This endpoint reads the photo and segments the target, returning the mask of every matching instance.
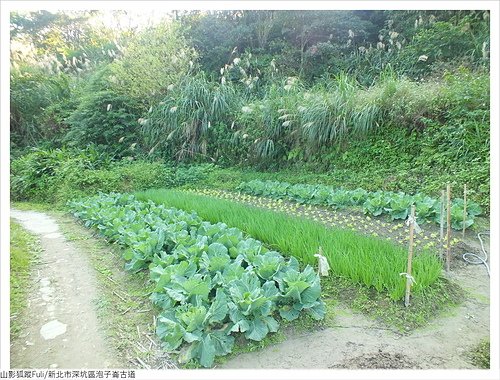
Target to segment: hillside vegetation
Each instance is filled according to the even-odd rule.
[[[138,28],[106,27],[99,12],[51,13],[44,11],[11,14],[11,130],[12,194],[14,199],[67,200],[83,191],[114,190],[125,191],[206,181],[206,187],[251,173],[250,178],[275,179],[296,183],[320,183],[353,189],[420,192],[436,197],[448,181],[458,195],[466,182],[470,197],[489,210],[489,11],[254,11],[172,12],[162,22]],[[209,170],[196,170],[180,181],[174,180],[176,168],[211,163]]]

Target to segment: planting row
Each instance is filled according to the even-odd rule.
[[[386,292],[394,300],[399,300],[404,296],[406,279],[399,274],[406,271],[407,263],[407,249],[379,238],[365,236],[350,230],[330,228],[313,221],[222,199],[167,189],[136,192],[137,199],[151,200],[158,204],[162,203],[185,210],[195,210],[203,219],[213,222],[222,220],[232,227],[236,227],[281,252],[292,255],[305,264],[314,264],[317,260],[314,256],[320,245],[333,273],[347,278],[353,282],[375,288],[379,292]],[[423,250],[414,258],[412,274],[416,280],[412,293],[417,295],[436,281],[441,274],[442,266],[436,255],[427,250]]]
[[[336,209],[355,206],[361,206],[365,214],[376,216],[387,214],[393,219],[407,219],[411,206],[415,204],[417,220],[420,223],[427,221],[433,221],[440,224],[441,214],[441,200],[420,194],[410,195],[386,191],[369,192],[363,189],[349,190],[322,185],[292,184],[284,182],[253,180],[239,185],[237,190],[249,194],[274,198],[291,200],[301,204],[324,205]],[[464,205],[463,199],[454,199],[450,210],[451,214],[451,227],[460,231],[464,226],[468,229],[474,222],[474,217],[482,213],[479,204],[468,201],[466,218],[463,213]]]
[[[223,223],[212,224],[203,220],[195,214],[149,202],[139,201],[130,195],[112,194],[101,194],[82,201],[69,202],[69,206],[75,216],[85,221],[86,227],[96,227],[102,235],[126,248],[123,255],[128,270],[138,271],[149,267],[151,279],[157,284],[150,299],[162,310],[157,323],[157,333],[167,351],[173,351],[184,345],[179,356],[181,363],[194,359],[207,368],[212,365],[215,357],[225,355],[232,351],[235,333],[243,333],[247,339],[260,341],[270,332],[277,332],[279,325],[277,315],[286,320],[295,320],[303,310],[316,319],[322,319],[326,311],[320,297],[321,291],[319,277],[308,264],[301,272],[297,258],[286,259],[278,252],[268,250],[260,241],[244,236],[242,232]]]
[[[348,210],[328,210],[319,205],[301,205],[295,202],[222,190],[214,189],[188,189],[187,192],[233,201],[294,216],[305,218],[330,227],[352,230],[371,237],[378,238],[393,242],[407,248],[409,241],[408,227],[404,221],[385,221]],[[438,231],[425,227],[414,237],[414,246],[417,251],[428,250],[434,250],[438,251],[447,247],[446,236],[441,239]],[[454,236],[449,243],[452,248],[462,240]]]

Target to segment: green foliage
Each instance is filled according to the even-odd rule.
[[[209,164],[190,165],[186,166],[182,165],[172,167],[172,169],[175,173],[170,182],[168,187],[193,186],[205,182],[212,172],[216,171],[216,166],[212,164],[208,163]]]
[[[66,121],[70,127],[63,141],[70,146],[78,147],[90,144],[94,144],[103,149],[105,149],[115,157],[122,157],[128,154],[132,156],[136,144],[138,142],[135,136],[139,127],[137,120],[138,110],[138,105],[132,101],[129,97],[119,95],[107,90],[94,92],[90,91],[81,98],[78,106]]]
[[[363,211],[370,214],[374,216],[378,216],[385,212],[386,209],[390,202],[390,198],[385,193],[381,192],[375,192],[373,196],[366,200],[363,204]]]
[[[112,85],[113,91],[141,103],[147,109],[152,99],[157,99],[167,93],[169,86],[177,84],[184,76],[188,74],[197,54],[186,43],[180,33],[178,25],[173,22],[165,22],[157,26],[146,29],[138,33],[132,38],[124,52],[122,57],[114,62],[111,68],[114,78]]]
[[[488,76],[464,71],[447,74],[442,81],[418,83],[398,78],[392,70],[385,70],[381,79],[368,89],[364,89],[351,79],[343,75],[306,90],[300,82],[293,78],[271,86],[261,99],[253,99],[244,105],[236,116],[231,149],[243,149],[238,155],[240,162],[247,154],[244,161],[259,164],[266,168],[289,166],[304,167],[304,160],[315,167],[319,164],[326,168],[342,168],[361,161],[371,165],[376,164],[374,169],[392,171],[393,167],[405,165],[404,170],[416,159],[416,167],[429,166],[438,157],[444,170],[451,171],[464,161],[484,162],[488,155],[488,126],[486,109],[489,103],[488,86]],[[468,144],[475,147],[466,150]],[[381,183],[385,183],[385,178],[380,178]]]
[[[298,318],[300,311],[305,310],[315,319],[320,319],[326,312],[324,303],[318,301],[321,290],[319,277],[314,272],[313,268],[309,266],[303,272],[299,272],[295,264],[295,268],[291,268],[286,271],[281,271],[276,278],[280,290],[283,294],[279,311],[281,317],[289,321]]]
[[[151,188],[159,188],[165,186],[169,178],[174,176],[172,172],[164,165],[160,163],[152,163],[141,161],[134,162],[124,161],[114,163],[109,168],[97,169],[80,170],[77,165],[69,163],[63,168],[64,174],[58,176],[58,184],[53,195],[57,204],[64,204],[67,200],[95,194],[99,192],[109,192],[118,190],[124,192],[143,190]]]
[[[230,121],[241,100],[231,84],[219,84],[209,81],[202,75],[186,77],[177,83],[171,85],[167,96],[158,104],[151,108],[147,118],[143,123],[142,131],[150,155],[156,150],[164,157],[180,161],[186,158],[200,158],[216,161],[226,150],[228,140],[214,141],[214,138],[219,138],[221,134],[229,135]],[[214,132],[214,128],[223,130]]]
[[[66,144],[80,149],[91,141],[116,158],[125,157],[157,159],[283,171],[287,182],[312,182],[293,177],[292,172],[316,180],[316,172],[323,183],[347,188],[437,195],[446,182],[451,182],[454,195],[467,182],[472,200],[489,210],[489,107],[489,11],[270,11],[234,10],[207,12],[178,12],[174,22],[143,30],[113,30],[91,27],[87,22],[95,13],[12,13],[11,125],[13,156],[18,156],[25,146],[56,147]],[[228,170],[208,173],[220,186],[230,187],[241,174]],[[339,192],[331,201],[332,206],[346,202]],[[31,44],[35,47],[29,58],[20,53]],[[278,172],[259,176],[282,177]]]
[[[108,191],[119,190],[125,192],[170,186],[185,180],[180,170],[181,180],[177,179],[175,171],[160,163],[151,163],[142,161],[132,162],[127,160],[113,161],[109,155],[101,151],[94,146],[89,146],[85,151],[78,151],[63,149],[45,150],[37,149],[12,161],[11,168],[11,196],[13,200],[24,200],[54,202],[60,205],[73,198],[94,194],[100,191]]]
[[[74,75],[93,69],[100,64],[111,62],[120,51],[118,41],[122,41],[122,36],[117,31],[90,21],[95,16],[100,17],[101,11],[52,12],[42,10],[34,12],[12,12],[10,20],[12,45],[11,56],[11,64],[15,67],[21,64],[25,64],[42,67],[52,74],[63,72]]]
[[[343,208],[358,205],[362,205],[364,213],[374,216],[389,214],[392,220],[399,219],[407,219],[412,204],[416,204],[416,217],[421,221],[435,221],[439,224],[440,200],[429,197],[422,194],[409,195],[402,193],[387,192],[383,191],[370,192],[359,188],[352,191],[320,185],[297,184],[293,185],[281,182],[253,180],[249,182],[243,182],[236,189],[248,194],[295,201],[301,204],[323,205],[335,208]],[[480,205],[474,202],[468,202],[466,219],[464,223],[463,212],[464,204],[463,199],[453,199],[451,210],[452,227],[460,231],[465,224],[466,229],[474,223],[474,217],[482,213]]]
[[[29,234],[17,223],[12,220],[10,222],[10,310],[11,336],[18,334],[21,330],[21,323],[19,322],[22,317],[22,314],[26,306],[27,293],[30,285],[30,273],[32,263],[36,257],[36,253],[35,237]]]
[[[234,141],[239,144],[247,142],[249,158],[256,158],[265,162],[288,161],[302,161],[307,156],[318,152],[321,147],[327,147],[341,143],[349,137],[360,137],[376,128],[380,112],[379,107],[373,102],[360,103],[357,99],[363,90],[358,83],[345,75],[341,75],[309,89],[304,88],[303,84],[295,77],[290,77],[282,82],[270,85],[262,98],[253,100],[242,107],[235,124],[238,129],[234,134]]]
[[[483,369],[490,369],[490,338],[484,339],[472,349],[470,351],[468,356],[473,364],[477,367]]]
[[[96,194],[100,192],[110,192],[118,190],[122,192],[128,192],[144,190],[152,188],[175,187],[191,187],[204,182],[215,169],[214,164],[204,164],[188,166],[173,166],[164,164],[160,162],[149,162],[141,160],[113,160],[110,155],[95,145],[89,145],[85,150],[81,151],[69,149],[34,149],[30,152],[11,161],[11,196],[13,200],[54,202],[60,205],[71,199]]]
[[[488,64],[489,34],[488,18],[483,18],[483,15],[467,15],[459,20],[439,21],[429,23],[428,27],[419,27],[408,46],[402,50],[397,60],[403,70],[410,76],[421,76],[430,72],[432,68],[436,68],[445,63],[458,60],[479,65]],[[423,61],[422,56],[426,57]]]
[[[363,284],[368,287],[374,287],[377,291],[388,293],[392,299],[400,299],[404,294],[405,280],[398,274],[405,271],[407,254],[406,250],[383,240],[366,237],[348,230],[330,229],[309,220],[295,218],[284,214],[238,204],[230,201],[170,190],[149,190],[135,195],[140,199],[148,200],[189,211],[194,210],[203,218],[214,223],[222,220],[229,225],[238,228],[281,252],[291,255],[305,264],[314,264],[316,260],[313,255],[321,245],[333,272],[348,278],[353,282]],[[440,275],[441,267],[439,259],[432,252],[424,251],[415,258],[413,275],[417,282],[413,291],[417,293],[432,285]],[[366,263],[377,263],[370,266]],[[313,315],[315,310],[309,310]]]
[[[59,149],[50,150],[34,149],[29,153],[12,161],[11,166],[11,197],[15,200],[43,200],[48,198],[55,188],[52,187],[56,179],[56,175],[61,167],[68,161],[77,162],[78,169],[89,168],[96,168],[102,165],[106,165],[108,159],[104,156],[100,156],[93,148],[89,148],[86,152],[77,153]]]
[[[260,66],[259,81],[268,82],[272,77],[263,68],[273,61],[274,75],[297,76],[310,83],[327,74],[337,75],[342,72],[348,72],[364,85],[369,86],[388,65],[392,65],[398,73],[420,79],[423,75],[438,71],[457,62],[466,63],[477,67],[488,63],[489,41],[489,11],[479,11],[336,11],[270,11],[234,10],[203,13],[191,12],[180,17],[184,33],[200,54],[200,64],[205,72],[216,77],[220,68],[230,63],[233,59],[251,51],[255,62],[266,63]],[[426,54],[427,60],[418,58]]]
[[[46,122],[45,109],[50,107],[51,105],[63,102],[68,98],[70,93],[69,84],[69,78],[63,74],[54,75],[47,73],[40,69],[32,67],[23,67],[11,70],[10,83],[10,121],[11,141],[14,148],[19,147],[32,146],[44,140],[51,139],[61,134],[60,124],[43,125]]]
[[[60,140],[67,131],[66,119],[80,102],[82,93],[78,90],[82,82],[87,82],[100,67],[108,64],[120,54],[119,42],[123,41],[122,36],[117,31],[89,22],[95,16],[99,16],[99,11],[69,12],[52,13],[47,11],[27,12],[11,12],[11,127],[13,147],[18,148],[44,144],[48,144],[52,147],[60,146]]]
[[[68,203],[74,215],[84,220],[87,226],[94,226],[107,238],[117,242],[127,248],[123,256],[127,261],[126,268],[135,271],[149,267],[152,280],[157,284],[150,298],[162,309],[156,328],[165,350],[174,351],[183,345],[179,358],[183,363],[193,359],[205,367],[211,367],[215,357],[231,353],[234,341],[232,333],[243,332],[248,340],[262,341],[269,332],[277,332],[280,323],[272,316],[278,308],[282,308],[291,303],[295,311],[306,310],[316,319],[322,319],[325,313],[318,276],[310,266],[300,271],[296,260],[292,258],[286,263],[284,257],[277,252],[267,253],[263,259],[259,256],[249,256],[245,246],[258,246],[263,249],[262,242],[249,238],[244,238],[241,232],[222,223],[212,224],[202,221],[194,212],[190,213],[150,202],[139,202],[132,196],[116,194],[98,196]],[[276,260],[281,264],[270,270]],[[232,248],[234,252],[232,258],[227,254]]]

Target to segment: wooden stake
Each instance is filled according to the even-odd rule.
[[[466,223],[467,211],[467,207],[466,184],[464,184],[464,191],[463,195],[464,199],[463,218],[463,223],[462,238],[466,237],[465,236]]]
[[[448,272],[450,271],[451,251],[451,187],[449,183],[447,185],[447,238],[446,259],[446,271]]]
[[[408,307],[410,304],[410,293],[413,280],[411,276],[412,266],[414,235],[415,211],[415,205],[411,206],[410,218],[409,243],[407,268],[406,279],[405,307]]]
[[[445,209],[446,195],[445,190],[441,190],[441,200],[440,221],[440,254],[441,260],[444,260],[444,227],[445,213]]]

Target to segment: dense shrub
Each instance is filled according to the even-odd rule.
[[[64,74],[50,74],[36,67],[24,66],[11,69],[10,82],[10,120],[11,142],[13,148],[19,147],[23,147],[37,144],[44,140],[50,140],[61,133],[60,126],[52,122],[48,122],[46,114],[51,110],[53,111],[53,105],[63,103],[68,99],[70,93],[69,82],[69,77]]]
[[[396,65],[400,66],[400,71],[412,77],[420,78],[447,62],[459,61],[472,66],[488,65],[489,37],[489,29],[487,17],[477,14],[467,16],[459,20],[439,21],[432,23],[426,28],[419,28],[406,48],[402,49],[400,54],[396,59]],[[427,57],[423,60],[419,59],[423,56]]]
[[[141,131],[150,153],[176,160],[222,160],[223,156],[229,157],[231,162],[270,163],[275,165],[292,160],[302,161],[306,157],[315,160],[315,155],[351,139],[358,139],[388,125],[397,125],[410,131],[421,128],[426,118],[439,117],[450,104],[446,102],[449,83],[444,80],[418,83],[397,76],[389,67],[382,74],[379,81],[369,88],[362,87],[354,78],[344,74],[318,82],[315,86],[308,88],[297,78],[278,80],[252,96],[230,84],[216,84],[201,76],[186,79],[178,85],[172,87],[168,96],[151,109]],[[472,80],[470,76],[464,79]]]
[[[141,161],[131,162],[125,160],[119,161],[113,161],[106,153],[100,153],[93,146],[81,152],[63,149],[45,150],[37,149],[12,161],[11,168],[11,199],[16,200],[25,200],[51,202],[63,204],[68,200],[76,197],[87,196],[103,191],[119,190],[124,192],[164,187],[174,182],[174,171],[163,164],[158,162],[154,163]]]
[[[44,200],[53,195],[53,190],[58,178],[65,175],[68,170],[81,171],[87,169],[94,169],[106,167],[110,164],[110,157],[97,151],[94,147],[90,147],[85,150],[80,152],[61,149],[34,149],[30,152],[11,161],[11,196],[13,200]]]
[[[186,166],[182,165],[171,169],[171,170],[175,170],[174,176],[169,180],[169,187],[174,187],[190,185],[195,185],[204,182],[212,172],[216,170],[216,166],[212,164],[202,164],[198,165],[190,165]]]
[[[108,168],[93,170],[90,169],[80,170],[76,167],[68,167],[64,175],[57,178],[56,182],[58,185],[54,195],[56,202],[61,204],[71,199],[85,197],[102,192],[118,191],[125,192],[165,187],[168,183],[168,179],[173,176],[172,172],[164,165],[160,163],[153,163],[141,161],[133,162],[120,161],[112,165]]]
[[[95,92],[88,92],[81,98],[78,107],[66,120],[70,128],[64,139],[68,145],[77,147],[86,145],[92,143],[102,147],[115,156],[120,157],[133,153],[134,145],[131,144],[137,143],[136,132],[140,125],[137,121],[139,113],[137,104],[126,96],[119,95],[107,90],[103,90]]]
[[[194,160],[202,158],[204,160],[216,160],[227,148],[224,144],[224,139],[219,140],[221,133],[230,136],[231,121],[239,110],[242,97],[231,84],[220,84],[210,81],[203,74],[190,77],[187,77],[175,85],[170,86],[168,94],[165,98],[151,109],[143,123],[142,132],[145,144],[151,155],[155,152],[162,157],[169,159],[181,161],[187,159]]]
[[[141,160],[133,161],[125,159],[117,161],[112,160],[111,156],[98,150],[95,146],[89,146],[86,150],[78,152],[74,150],[62,149],[45,150],[37,149],[12,161],[11,168],[11,198],[16,201],[23,200],[50,202],[54,202],[61,205],[71,199],[89,196],[101,192],[119,191],[124,193],[145,190],[153,188],[166,188],[193,185],[203,182],[215,168],[213,164],[206,164],[186,166],[182,165],[178,166],[167,165],[161,162],[149,162]]]
[[[126,96],[147,107],[151,100],[157,99],[166,93],[168,86],[175,84],[182,78],[188,74],[196,57],[196,53],[193,48],[189,47],[185,40],[181,35],[178,24],[170,21],[161,23],[154,27],[150,27],[136,34],[129,39],[128,45],[122,56],[111,65],[113,76],[112,86],[113,92]]]

